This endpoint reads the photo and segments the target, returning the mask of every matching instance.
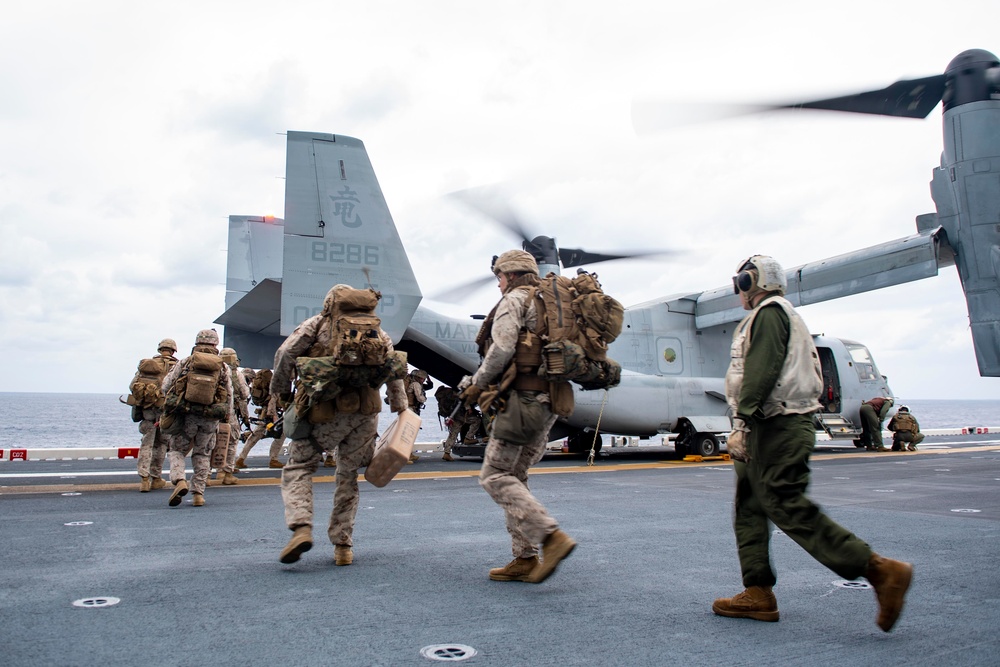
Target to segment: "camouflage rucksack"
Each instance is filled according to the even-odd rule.
[[[442,417],[451,417],[460,401],[458,391],[452,388],[442,385],[436,390],[434,394],[438,407],[438,414]]]
[[[139,362],[137,375],[129,387],[130,393],[127,404],[141,408],[158,408],[164,405],[165,398],[161,386],[163,380],[177,361],[169,357],[160,356],[154,358],[144,359]]]
[[[604,294],[596,275],[581,271],[574,279],[550,273],[544,278],[538,288],[538,296],[543,306],[540,313],[540,329],[544,318],[544,330],[540,336],[546,343],[542,350],[542,364],[538,374],[551,382],[574,381],[584,389],[598,389],[616,386],[620,382],[621,366],[606,355],[608,344],[617,338],[622,329],[624,309],[618,301]]]
[[[373,290],[345,289],[338,293],[335,310],[329,318],[330,326],[330,345],[329,356],[333,357],[339,366],[382,366],[385,362],[390,347],[382,337],[380,326],[381,320],[374,312],[381,295]]]
[[[264,369],[255,374],[250,384],[250,399],[256,406],[265,407],[269,399],[269,386],[274,373],[269,369]]]

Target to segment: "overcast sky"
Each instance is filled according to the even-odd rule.
[[[602,250],[665,248],[679,253],[665,260],[597,265],[605,289],[627,304],[725,285],[739,261],[754,253],[772,254],[786,268],[912,234],[915,215],[934,211],[928,184],[941,152],[940,107],[924,121],[797,112],[686,126],[655,136],[636,136],[629,117],[632,100],[652,96],[692,103],[798,101],[882,87],[900,78],[938,74],[965,48],[1000,49],[996,36],[1000,7],[995,0],[967,1],[700,3],[559,1],[221,2],[39,1],[6,7],[0,30],[0,348],[3,354],[0,391],[125,392],[137,362],[170,335],[187,354],[195,335],[223,312],[228,215],[283,215],[286,130],[347,134],[363,140],[425,295],[485,271],[491,255],[518,245],[514,237],[442,195],[460,188],[502,182],[529,226],[569,247]],[[801,310],[811,330],[867,343],[897,396],[906,398],[999,398],[1000,378],[979,378],[958,276],[951,267],[935,278]],[[485,312],[498,295],[489,288],[465,302],[458,312]]]

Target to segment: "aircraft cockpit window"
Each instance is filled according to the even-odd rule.
[[[847,349],[852,359],[853,364],[861,381],[874,381],[879,379],[879,375],[869,351],[864,345],[846,345]]]

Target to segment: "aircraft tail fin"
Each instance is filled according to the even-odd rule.
[[[280,334],[287,337],[301,321],[320,312],[326,292],[335,284],[347,284],[359,289],[370,286],[383,293],[378,312],[383,328],[395,342],[399,341],[422,298],[418,285],[363,143],[357,139],[340,135],[289,131],[287,137],[285,216]]]

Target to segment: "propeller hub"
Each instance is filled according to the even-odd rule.
[[[962,52],[950,62],[945,72],[946,80],[946,89],[943,97],[944,109],[946,110],[973,102],[989,100],[1000,91],[997,73],[1000,63],[995,55],[982,49],[973,49]]]

